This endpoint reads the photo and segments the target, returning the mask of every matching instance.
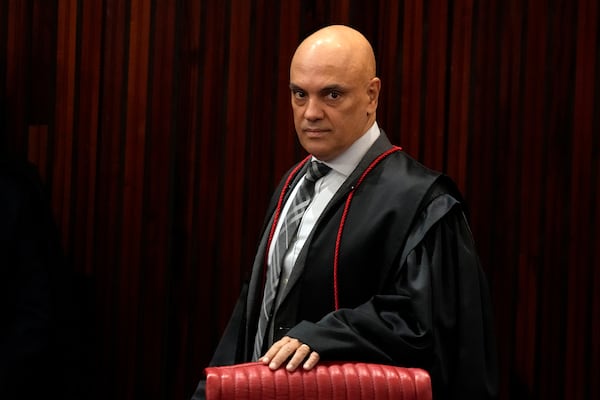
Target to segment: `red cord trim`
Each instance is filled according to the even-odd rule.
[[[384,159],[392,153],[402,150],[402,147],[394,146],[374,159],[371,163],[359,178],[356,184],[351,190],[346,200],[339,227],[336,239],[334,258],[334,269],[333,273],[334,287],[334,302],[336,312],[339,308],[339,294],[338,281],[339,255],[342,235],[350,206],[354,193],[369,173]],[[283,201],[292,181],[300,169],[313,157],[309,155],[296,166],[289,175],[280,194],[276,208],[272,225],[270,229],[265,255],[263,279],[263,287],[266,277],[266,273],[268,262],[268,257],[269,251],[273,238],[276,227],[278,223],[283,205]]]
[[[339,299],[338,278],[339,256],[341,241],[342,236],[349,208],[355,192],[368,174],[384,159],[391,154],[401,150],[401,147],[394,146],[390,149],[379,156],[370,164],[360,177],[355,186],[351,188],[351,191],[346,200],[337,235],[335,247],[334,260],[334,269],[333,273],[334,287],[334,295],[335,311],[339,310]]]
[[[268,257],[269,251],[276,227],[278,223],[280,216],[284,198],[290,186],[291,182],[301,168],[311,159],[312,155],[309,155],[298,164],[292,171],[289,175],[284,185],[278,200],[272,225],[270,231],[266,249],[265,250],[265,255],[263,277],[263,287],[264,285],[264,281],[266,278],[266,274],[268,262]]]

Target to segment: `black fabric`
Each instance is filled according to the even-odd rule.
[[[383,133],[331,201],[317,223],[298,259],[288,285],[288,292],[275,314],[279,336],[288,335],[299,339],[318,351],[322,360],[346,360],[383,363],[424,368],[431,374],[435,399],[486,399],[497,397],[496,355],[488,289],[462,208],[458,191],[448,178],[426,168],[402,152],[393,153],[376,166],[355,192],[342,238],[338,278],[340,310],[334,311],[333,262],[336,235],[347,195],[371,161],[392,147]],[[256,257],[246,301],[246,321],[237,336],[238,363],[248,361],[260,299],[259,283],[262,277],[266,241],[263,235]],[[266,219],[271,221],[277,191]]]
[[[210,362],[210,366],[229,365],[235,364],[235,362],[243,357],[239,352],[240,348],[237,344],[239,337],[239,332],[244,329],[246,308],[246,299],[248,291],[248,285],[244,284],[242,287],[240,296],[232,312],[232,314],[218,345],[216,350]]]
[[[205,400],[206,398],[206,381],[204,380],[200,380],[192,397],[191,400]]]
[[[0,280],[0,398],[4,400],[17,399],[58,398],[63,399],[82,398],[84,384],[82,372],[84,368],[80,344],[81,335],[75,334],[82,327],[77,325],[75,302],[72,296],[74,280],[67,272],[60,246],[58,235],[41,181],[35,168],[28,163],[3,158],[0,162]]]

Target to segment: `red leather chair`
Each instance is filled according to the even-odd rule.
[[[309,371],[300,370],[290,373],[283,369],[273,371],[261,363],[248,363],[229,366],[206,368],[206,400],[217,400],[311,399],[340,400],[364,400],[368,399],[387,400],[432,400],[430,377],[423,369],[397,367],[385,365],[361,363],[322,363]]]

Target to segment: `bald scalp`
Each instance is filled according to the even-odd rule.
[[[298,46],[290,66],[290,89],[295,128],[300,142],[304,149],[322,161],[331,160],[343,153],[375,123],[378,100],[381,84],[380,79],[376,77],[375,58],[371,45],[365,37],[357,31],[346,26],[334,25],[322,29],[309,36]]]
[[[353,69],[356,74],[363,75],[365,79],[370,79],[376,76],[376,64],[374,52],[369,42],[361,33],[354,29],[343,25],[332,25],[321,29],[315,32],[302,41],[295,52],[291,63],[291,67],[316,60],[320,60],[324,62],[329,62],[334,66]]]

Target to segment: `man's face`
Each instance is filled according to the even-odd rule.
[[[301,144],[307,152],[324,161],[333,159],[352,145],[373,124],[379,89],[379,82],[378,78],[368,77],[356,66],[345,64],[343,59],[336,58],[334,53],[320,57],[303,55],[294,58],[290,70],[291,101],[294,117],[295,128]]]

